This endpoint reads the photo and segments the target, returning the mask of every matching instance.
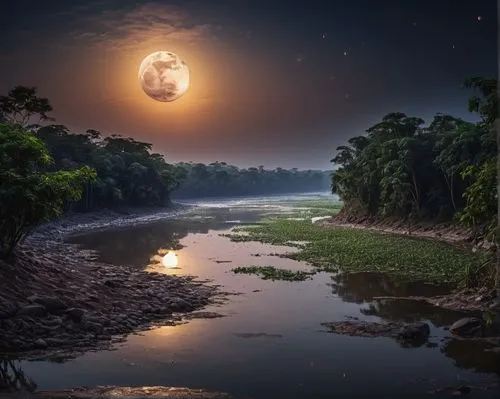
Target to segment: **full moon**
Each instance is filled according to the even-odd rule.
[[[174,53],[166,51],[157,51],[147,56],[142,62],[140,66],[138,75],[141,86],[144,92],[149,96],[155,100],[163,102],[171,102],[179,98],[186,92],[189,87],[189,69],[187,65],[179,56]]]

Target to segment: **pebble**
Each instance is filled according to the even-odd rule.
[[[44,349],[48,347],[48,346],[47,342],[43,339],[39,338],[41,339],[37,339],[34,343],[35,348],[40,349]]]
[[[72,320],[76,322],[80,322],[85,314],[85,310],[78,308],[72,308],[67,310],[66,315]]]
[[[34,316],[41,317],[39,316],[44,316],[47,312],[47,311],[44,306],[34,304],[36,305],[27,305],[23,307],[19,310],[19,315]]]

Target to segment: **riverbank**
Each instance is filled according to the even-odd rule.
[[[345,227],[373,231],[383,233],[402,235],[423,238],[429,238],[453,244],[472,246],[474,237],[472,229],[465,228],[452,223],[433,223],[427,222],[411,223],[398,219],[390,219],[374,220],[367,218],[358,218],[348,217],[341,213],[330,218],[322,220],[320,224],[326,227]]]
[[[200,309],[218,298],[217,288],[207,282],[197,281],[192,277],[176,277],[142,271],[128,267],[108,264],[97,261],[97,255],[92,251],[86,251],[64,241],[68,235],[98,229],[123,227],[131,224],[148,223],[157,220],[171,218],[187,211],[189,207],[178,205],[167,209],[150,209],[126,210],[121,212],[105,211],[88,214],[76,214],[41,226],[28,237],[19,248],[15,266],[0,261],[0,353],[21,358],[61,358],[72,357],[89,350],[106,349],[132,332],[148,329],[152,324],[161,325],[176,323],[182,321],[182,314]]]
[[[290,258],[309,262],[319,270],[341,273],[374,272],[388,275],[398,281],[423,281],[431,283],[446,283],[458,287],[464,283],[470,273],[480,267],[486,256],[482,251],[473,252],[470,245],[451,245],[450,241],[443,242],[423,230],[421,236],[404,234],[402,228],[398,230],[393,227],[391,231],[377,230],[375,226],[368,228],[333,221],[337,218],[322,220],[312,224],[311,219],[300,220],[275,218],[257,226],[246,227],[238,230],[230,237],[234,241],[256,241],[273,244],[295,246],[299,248],[298,252],[286,256]],[[454,310],[485,311],[495,304],[494,290],[482,289],[461,289],[442,296],[429,298],[417,297],[408,297],[407,299],[426,301],[434,305]],[[450,230],[449,234],[443,236],[448,240],[455,239],[454,243],[465,243],[467,234],[455,231],[454,236]],[[401,300],[400,296],[392,299]]]
[[[434,240],[458,246],[473,252],[490,249],[492,244],[485,240],[475,240],[472,229],[465,228],[452,223],[443,223],[439,224],[422,222],[412,224],[399,220],[385,219],[387,220],[353,219],[339,213],[333,217],[321,220],[318,224],[326,228],[345,228],[369,231],[376,233]],[[446,295],[431,297],[412,296],[408,297],[384,297],[379,299],[392,300],[417,300],[426,302],[433,305],[453,310],[476,311],[484,312],[493,309],[498,309],[500,305],[499,298],[496,298],[496,290],[486,287],[477,288],[458,288]]]

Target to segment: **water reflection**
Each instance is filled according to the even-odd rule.
[[[173,272],[172,274],[177,274],[177,271],[180,269],[179,264],[179,256],[177,252],[171,249],[160,248],[155,255],[152,256],[149,261],[150,263],[146,266],[145,270],[149,272],[161,273],[165,274],[169,274],[169,270]]]
[[[162,265],[166,267],[167,268],[173,268],[177,267],[178,263],[178,259],[176,253],[172,251],[169,251],[163,256],[162,261]]]
[[[449,326],[459,319],[471,315],[464,312],[454,311],[440,308],[428,303],[420,301],[402,300],[379,300],[375,302],[368,304],[366,308],[359,309],[363,314],[369,316],[376,316],[388,321],[399,322],[415,322],[423,320],[428,320],[437,327],[444,327]]]
[[[453,339],[446,343],[441,350],[442,353],[454,360],[455,366],[462,368],[484,373],[494,373],[500,376],[500,356],[487,350],[493,346],[483,341],[475,340],[459,340]]]
[[[33,392],[37,388],[37,384],[24,373],[19,364],[20,363],[11,359],[7,359],[3,358],[5,359],[0,359],[0,394],[3,392],[24,391]]]
[[[182,248],[179,241],[191,233],[200,234],[206,234],[211,230],[224,230],[241,223],[235,221],[243,220],[248,223],[257,222],[261,216],[258,212],[245,211],[226,209],[221,209],[216,213],[205,212],[197,218],[192,215],[177,220],[159,221],[148,224],[94,232],[90,234],[79,234],[68,238],[68,242],[85,245],[85,247],[95,249],[99,254],[99,260],[108,263],[134,266],[142,268],[150,262],[150,254],[157,253],[158,248],[167,248],[171,250],[178,250]]]
[[[452,286],[447,284],[443,284],[439,285],[426,283],[421,281],[405,281],[396,279],[381,273],[363,272],[349,274],[340,274],[332,277],[332,287],[333,293],[341,297],[344,301],[356,303],[360,304],[379,296],[395,296],[399,297],[414,296],[432,296],[441,295],[449,292]]]

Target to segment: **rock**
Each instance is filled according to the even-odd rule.
[[[39,297],[31,297],[33,303],[39,304],[45,307],[49,313],[57,314],[60,313],[66,309],[67,309],[67,305],[65,304],[59,299],[55,297],[43,296]]]
[[[47,342],[44,340],[40,338],[41,339],[37,339],[34,343],[35,348],[40,349],[46,349],[48,346]]]
[[[1,302],[0,305],[0,320],[9,318],[15,315],[17,311],[17,309],[15,305],[5,302]]]
[[[470,393],[472,389],[468,386],[461,386],[457,388],[453,387],[448,387],[436,389],[429,392],[429,393],[434,394],[445,394],[451,396],[457,396],[466,395]]]
[[[187,301],[181,298],[172,298],[174,299],[170,299],[170,303],[169,304],[171,308],[172,306],[172,310],[177,311],[186,311],[192,309],[192,308],[191,304]],[[167,308],[165,308],[165,311],[168,312]]]
[[[26,345],[24,342],[18,339],[14,339],[12,340],[11,340],[10,344],[14,350],[18,351],[25,347]]]
[[[121,281],[117,279],[105,279],[103,282],[103,284],[111,288],[116,288],[122,285],[122,281]]]
[[[451,333],[460,336],[468,336],[473,335],[483,329],[484,325],[484,320],[472,317],[466,317],[468,318],[463,318],[457,321],[451,325],[450,330]]]
[[[94,322],[87,321],[86,320],[85,325],[88,331],[93,331],[91,332],[99,333],[103,330],[103,326],[99,324]]]
[[[32,305],[28,305],[21,308],[19,312],[19,315],[21,315],[39,317],[43,316],[47,314],[47,310],[46,309],[43,305],[34,304]]]
[[[47,338],[45,341],[48,346],[53,347],[60,347],[66,345],[68,345],[68,342],[62,339],[56,338]]]
[[[496,298],[492,300],[489,306],[489,309],[492,310],[499,310],[500,312],[500,298]]]
[[[407,325],[402,327],[398,333],[398,338],[405,339],[427,339],[430,333],[430,329],[427,323],[415,323]]]
[[[71,308],[66,311],[66,315],[73,321],[78,323],[81,322],[82,319],[85,314],[85,310],[78,308]]]

